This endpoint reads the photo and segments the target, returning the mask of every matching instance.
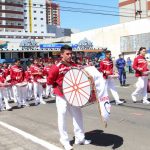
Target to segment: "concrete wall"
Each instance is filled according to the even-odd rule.
[[[120,54],[121,53],[120,48],[120,37],[125,36],[140,34],[145,33],[149,33],[150,31],[150,19],[140,19],[142,20],[138,20],[125,23],[115,25],[102,28],[91,30],[74,34],[71,35],[71,43],[73,44],[77,44],[82,40],[85,38],[86,38],[90,41],[93,42],[94,47],[105,47],[112,51],[112,56],[116,58],[118,58],[118,54]],[[141,45],[138,47],[143,46],[145,45]]]

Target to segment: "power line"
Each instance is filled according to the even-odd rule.
[[[119,14],[117,13],[122,14],[124,13],[125,15],[128,14],[134,15],[136,13],[134,12],[135,13],[127,12],[123,12],[119,13],[118,11],[111,11],[107,10],[95,9],[91,9],[81,8],[71,7],[59,6],[62,8],[68,8],[72,9],[81,10],[93,11],[97,11],[108,12],[116,13]],[[145,15],[146,15],[146,14],[145,13]]]
[[[73,2],[72,0],[72,2],[63,0],[54,0],[52,1],[58,2],[67,3],[80,5],[84,5],[98,7],[103,7],[113,9],[122,9],[129,10],[133,10],[135,9],[124,8],[120,8],[112,6],[101,5],[89,3]]]
[[[62,11],[73,12],[82,13],[86,14],[84,13],[91,14],[100,15],[111,16],[115,16],[126,17],[135,18],[135,16],[124,15],[120,14],[108,13],[104,13],[104,11],[101,10],[97,10],[97,11],[100,11],[98,12],[89,11],[89,9],[79,8],[74,8],[74,9],[71,7],[60,7],[60,10]],[[26,5],[26,7],[39,8],[40,8],[42,7],[34,6]],[[47,9],[48,8],[41,8],[43,9]],[[36,4],[39,5],[41,4]],[[146,17],[141,17],[144,18]],[[103,12],[99,12],[101,11]]]

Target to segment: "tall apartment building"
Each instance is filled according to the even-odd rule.
[[[39,33],[43,34],[47,33],[46,16],[46,0],[24,0],[24,17],[25,25],[24,23],[25,32],[30,33]]]
[[[23,4],[24,0],[0,0],[0,32],[22,32],[24,29],[24,8]]]
[[[144,18],[149,17],[150,17],[150,0],[119,0],[119,7],[120,19],[120,23],[131,21]]]
[[[59,4],[54,3],[51,1],[47,1],[46,6],[46,20],[48,25],[60,26],[60,8]]]

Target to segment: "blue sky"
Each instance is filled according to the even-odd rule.
[[[61,11],[61,27],[66,28],[70,28],[76,31],[84,31],[97,28],[103,27],[119,23],[119,16],[113,16],[97,14],[90,14],[75,12],[65,11]],[[85,9],[89,9],[91,11],[90,9],[94,9],[93,10],[92,12],[96,12],[96,10],[106,10],[102,12],[104,13],[113,13],[117,14],[118,10],[117,8],[111,8],[96,6],[81,5],[75,4],[76,3],[85,3],[97,5],[101,5],[113,7],[118,7],[118,2],[119,0],[62,0],[63,2],[57,2],[61,0],[59,0],[57,0],[52,2],[59,3],[61,7],[61,9],[68,9],[65,7],[81,8]],[[75,3],[67,3],[69,2],[75,2]],[[106,11],[111,11],[109,12]],[[67,1],[65,2],[63,1]],[[116,12],[113,12],[114,11]]]

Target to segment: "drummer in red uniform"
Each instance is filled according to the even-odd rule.
[[[86,140],[85,137],[83,126],[83,122],[81,108],[79,107],[72,106],[68,103],[64,97],[62,90],[62,83],[64,76],[67,71],[71,69],[72,66],[76,66],[76,64],[72,62],[71,63],[72,53],[72,49],[70,46],[66,45],[65,45],[61,47],[61,55],[62,59],[57,65],[53,65],[52,69],[50,70],[49,75],[47,80],[47,84],[52,85],[53,85],[54,89],[54,93],[56,96],[56,104],[58,116],[58,125],[60,137],[60,142],[64,147],[66,150],[70,150],[74,148],[70,145],[69,138],[67,132],[66,119],[68,110],[73,119],[74,132],[75,136],[75,144],[90,144],[91,142],[90,140]]]
[[[109,79],[110,74],[111,75],[114,75],[113,64],[113,62],[111,58],[111,51],[108,50],[105,52],[106,58],[100,62],[100,66],[99,71],[103,73],[103,76],[106,80],[107,85],[108,83],[108,88],[109,88],[114,98],[117,105],[122,104],[123,102],[119,100],[119,96],[114,85],[114,81],[113,78],[110,77]]]
[[[12,110],[11,109],[11,107],[8,102],[9,99],[7,89],[6,83],[7,84],[5,73],[3,69],[2,70],[2,66],[0,63],[0,112],[1,110],[5,110],[4,108],[4,104],[5,103],[6,110]],[[3,104],[3,100],[1,99],[4,99],[4,102]]]
[[[43,75],[47,78],[50,70],[51,70],[53,63],[54,65],[54,60],[52,58],[48,60],[48,64],[44,67],[43,71]],[[54,97],[55,97],[52,93],[52,85],[50,85],[46,84],[45,95],[47,99],[49,95],[53,98]]]
[[[38,105],[39,103],[43,104],[47,104],[46,103],[43,99],[42,92],[43,94],[43,88],[41,83],[38,83],[38,79],[42,79],[43,77],[43,67],[40,63],[40,62],[39,58],[35,58],[37,59],[34,59],[34,64],[30,66],[31,76],[32,74],[33,80],[33,85],[34,95],[35,101],[35,105]]]
[[[20,60],[16,60],[14,65],[10,68],[10,75],[12,87],[13,93],[18,105],[18,107],[25,106],[29,106],[29,105],[26,101],[26,93],[25,95],[26,91],[25,93],[26,87],[24,86],[17,86],[18,83],[20,83],[24,82],[25,73],[22,67],[21,66]]]

